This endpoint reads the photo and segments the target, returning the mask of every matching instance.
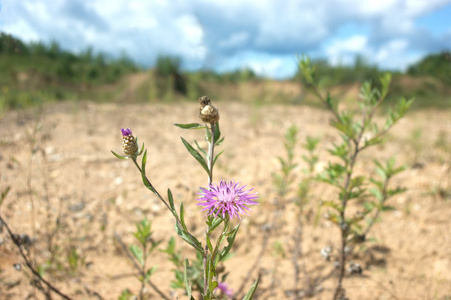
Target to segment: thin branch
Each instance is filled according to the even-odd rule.
[[[17,247],[19,251],[27,266],[36,277],[42,282],[51,290],[65,299],[69,300],[73,299],[63,293],[40,275],[40,274],[33,266],[23,251],[20,242],[17,238],[16,236],[11,230],[8,225],[5,221],[0,214],[0,220],[7,230],[9,235],[11,239]]]

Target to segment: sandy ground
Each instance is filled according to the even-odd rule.
[[[75,299],[97,299],[96,293],[106,299],[117,299],[125,288],[137,293],[140,285],[135,276],[136,272],[115,238],[115,233],[127,244],[134,242],[132,234],[136,222],[146,217],[152,221],[155,240],[162,240],[161,249],[165,247],[171,236],[175,236],[171,215],[152,193],[142,185],[139,174],[131,162],[116,159],[109,150],[121,152],[121,127],[130,127],[149,150],[147,172],[154,186],[164,195],[170,187],[177,203],[184,202],[188,226],[199,237],[203,236],[204,219],[196,204],[196,191],[207,182],[205,173],[185,149],[179,137],[183,136],[188,141],[203,140],[204,131],[188,131],[177,128],[172,124],[197,122],[197,101],[192,103],[135,105],[118,106],[111,104],[67,103],[50,106],[39,112],[9,112],[0,121],[2,132],[0,140],[0,189],[12,188],[0,207],[1,214],[15,233],[26,234],[35,239],[30,251],[32,259],[43,266],[47,263],[46,277],[61,290]],[[338,229],[322,217],[316,226],[313,221],[320,200],[331,199],[333,192],[321,183],[314,183],[303,232],[302,247],[293,243],[296,209],[291,202],[293,195],[278,200],[271,174],[280,170],[276,156],[284,156],[283,137],[289,127],[294,124],[299,130],[295,159],[299,166],[295,171],[295,180],[299,182],[304,166],[301,156],[305,153],[301,145],[308,134],[322,139],[319,149],[323,165],[328,157],[326,149],[336,140],[336,134],[328,124],[328,112],[309,107],[281,105],[254,106],[249,104],[219,102],[220,124],[225,140],[218,150],[225,149],[216,166],[214,179],[233,178],[251,186],[259,193],[261,203],[242,222],[232,257],[223,265],[230,274],[226,283],[236,292],[244,282],[246,290],[260,273],[260,284],[256,299],[292,299],[293,267],[292,256],[295,247],[302,250],[305,269],[300,278],[299,293],[306,296],[312,291],[311,299],[331,299],[336,282],[333,261],[327,262],[320,255],[320,249],[328,245],[339,246]],[[362,264],[362,275],[347,275],[343,283],[349,299],[451,299],[451,217],[450,180],[451,112],[430,110],[410,113],[389,134],[387,144],[364,152],[357,171],[372,173],[374,158],[383,159],[396,155],[398,162],[408,164],[408,169],[393,180],[392,186],[405,186],[408,191],[389,200],[396,209],[382,215],[383,221],[374,227],[366,249],[356,249],[353,261]],[[31,286],[27,270],[18,271],[12,266],[23,262],[4,229],[0,236],[0,299],[45,299],[38,289]],[[183,291],[170,289],[169,282],[173,279],[172,266],[163,253],[155,251],[149,259],[149,265],[158,265],[158,269],[151,279],[170,299],[185,299]],[[193,260],[194,252],[177,237],[177,247],[183,250],[183,256]],[[262,247],[268,224],[276,227],[262,253]],[[69,271],[69,253],[78,253],[77,267]],[[149,286],[146,291],[149,299],[162,299],[153,289]],[[282,204],[279,210],[275,207],[275,200]]]

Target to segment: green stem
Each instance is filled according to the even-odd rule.
[[[210,140],[208,143],[208,155],[207,160],[209,172],[208,177],[208,185],[210,186],[213,181],[213,166],[215,139],[215,122],[210,123]],[[204,299],[209,294],[208,269],[207,271],[208,263],[208,247],[207,240],[209,237],[209,233],[210,229],[208,224],[207,226],[206,233],[206,243],[204,251],[203,259],[204,267]]]
[[[211,140],[209,141],[208,158],[207,156],[208,162],[209,176],[208,181],[209,185],[211,185],[213,180],[213,164],[214,156],[215,136],[215,123],[211,123],[210,132]]]
[[[164,199],[153,186],[150,181],[147,177],[148,176],[144,176],[146,181],[147,181],[148,185],[153,189],[153,191],[157,196],[165,205],[173,214],[176,218],[177,220],[177,218],[174,212],[172,212],[172,210],[169,205]],[[142,174],[143,172],[141,168],[138,164],[136,160],[136,157],[131,157],[133,162],[140,172]]]
[[[164,199],[153,186],[147,176],[144,176],[145,179],[148,184],[152,189],[152,190],[156,196],[160,199],[171,212],[175,219],[177,224],[182,228],[183,228],[182,222],[181,221],[176,213],[176,211],[175,213]],[[136,167],[137,167],[141,174],[143,174],[143,172],[141,168],[138,164],[136,160],[136,157],[131,157]],[[186,230],[192,242],[192,245],[195,245],[195,241],[191,239],[191,234]],[[199,248],[197,248],[193,246],[195,249],[199,251]]]
[[[221,234],[219,236],[216,243],[215,248],[212,254],[212,258],[213,262],[214,262],[216,255],[217,255],[222,242],[222,239],[226,232],[228,231],[229,227],[229,219],[224,219],[224,227]]]

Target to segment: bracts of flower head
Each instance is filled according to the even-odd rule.
[[[251,209],[246,206],[251,205],[258,205],[259,203],[253,200],[258,199],[257,193],[249,193],[254,189],[245,190],[246,186],[241,186],[241,183],[233,180],[221,180],[218,185],[211,184],[208,188],[201,188],[201,191],[198,193],[201,197],[197,199],[199,201],[198,206],[203,206],[202,211],[206,211],[206,215],[210,216],[211,215],[216,216],[220,215],[224,218],[234,218],[235,216],[241,219],[240,214],[245,213],[244,214],[248,215],[246,210],[250,211]]]
[[[219,113],[217,109],[213,106],[211,105],[211,101],[207,96],[203,96],[198,99],[200,104],[199,115],[200,118],[203,122],[213,124],[211,123],[216,123],[219,119]]]
[[[131,156],[135,155],[138,153],[139,149],[137,142],[135,138],[132,133],[131,129],[127,128],[126,129],[122,128],[121,130],[122,132],[123,140],[122,144],[124,153]]]

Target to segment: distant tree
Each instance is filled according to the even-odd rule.
[[[173,81],[173,86],[174,90],[186,96],[187,90],[187,84],[186,79],[181,70],[181,65],[182,61],[180,57],[170,56],[165,55],[161,55],[157,57],[156,66],[156,74],[161,78],[166,79],[171,78]]]
[[[48,57],[53,59],[57,59],[61,53],[61,49],[59,45],[56,41],[53,40],[50,45],[50,46],[47,51],[47,55]]]
[[[29,49],[31,54],[35,56],[46,56],[48,52],[48,49],[46,45],[40,41],[36,42],[33,42],[28,45]]]
[[[451,84],[451,51],[445,51],[438,54],[432,54],[425,57],[417,63],[409,67],[407,73],[413,76],[430,76],[435,77],[439,79],[448,84]]]
[[[334,66],[329,64],[327,60],[323,59],[316,60],[313,64],[315,65],[315,74],[320,78],[322,78],[322,84],[326,86],[341,84],[355,83],[369,80],[375,84],[379,83],[379,79],[381,72],[377,66],[370,65],[363,56],[356,56],[355,60],[353,65],[338,65]],[[301,75],[299,72],[295,75],[295,79],[303,80]]]
[[[29,52],[28,48],[27,47],[22,41],[16,38],[11,35],[3,33],[1,33],[0,36],[0,53],[7,54],[28,54]]]

